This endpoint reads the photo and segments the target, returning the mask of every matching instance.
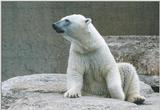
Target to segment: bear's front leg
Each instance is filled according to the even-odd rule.
[[[67,92],[65,92],[64,97],[74,98],[81,97],[81,91],[83,84],[83,78],[82,74],[76,73],[68,73],[67,76]]]
[[[84,66],[82,62],[81,58],[78,54],[73,51],[70,51],[70,54],[68,62],[67,73],[67,91],[64,95],[64,97],[75,98],[80,97],[81,95],[81,91],[83,84],[83,78],[84,70]]]
[[[113,67],[115,68],[110,69],[106,76],[106,81],[107,85],[111,98],[120,99],[121,100],[125,100],[125,96],[123,91],[121,83],[121,79],[120,74],[118,70],[114,65]]]

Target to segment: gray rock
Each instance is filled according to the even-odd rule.
[[[155,76],[143,75],[139,75],[140,79],[140,80],[153,87],[159,87],[159,80],[160,80],[159,76],[153,75]]]
[[[160,80],[159,76],[153,75],[154,76],[144,75],[139,75],[140,79],[140,80],[144,82],[152,87],[154,91],[159,92],[159,80]]]
[[[19,99],[8,108],[8,110],[159,110],[160,106],[159,104],[160,102],[160,98],[158,94],[151,94],[147,99],[145,104],[143,105],[138,105],[124,101],[120,101],[118,100],[100,97],[92,96],[84,96],[80,98],[73,99],[69,98],[64,98],[62,94],[52,93],[36,93],[38,94],[34,94],[31,96],[26,97]]]
[[[35,110],[117,110],[115,109],[123,110],[129,107],[136,107],[136,105],[131,103],[117,100],[113,99],[102,98],[93,96],[94,97],[85,96],[80,98],[72,99],[64,98],[62,95],[58,94],[53,94],[49,93],[51,94],[40,94],[36,96],[37,95],[30,97],[24,98],[19,100],[8,109],[9,110],[28,110],[29,108]],[[119,107],[114,105],[122,105]]]
[[[2,93],[3,95],[10,94],[14,94],[14,91],[29,91],[33,92],[37,91],[42,92],[64,92],[66,89],[66,75],[64,74],[32,74],[34,75],[19,76],[9,79],[6,81],[2,82],[2,89],[3,93]]]
[[[135,66],[138,72],[138,74],[147,75],[159,75],[159,36],[126,36],[106,36],[104,37],[109,46],[111,51],[115,58],[117,62],[129,62]]]
[[[119,108],[119,110],[121,110],[127,108],[137,107],[136,105],[128,102],[112,99],[100,97],[92,96],[84,96],[80,98],[76,99],[69,99],[63,98],[63,92],[66,91],[66,75],[64,74],[33,74],[35,75],[21,76],[15,77],[3,82],[2,83],[2,109],[7,110],[5,109],[12,110],[26,110],[30,109],[39,110],[71,110],[72,107],[72,110],[86,110],[90,109],[94,110],[115,110]],[[144,96],[148,97],[148,95],[153,93],[153,91],[150,86],[142,82],[140,83],[141,87],[141,92]],[[119,107],[113,105],[115,105],[122,105]]]
[[[150,88],[152,87],[148,85],[141,81],[140,82],[140,92],[143,96],[147,97],[149,95],[147,94],[152,94],[153,92],[152,88]]]
[[[66,89],[66,78],[64,74],[34,74],[36,75],[32,75],[20,76],[9,79],[6,81],[2,82],[2,108],[7,108],[11,105],[10,104],[15,102],[15,100],[32,95],[36,93],[42,93],[40,92],[47,93],[60,93],[65,91]]]

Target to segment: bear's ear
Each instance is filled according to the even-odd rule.
[[[86,18],[85,22],[86,24],[90,24],[92,22],[91,18]]]

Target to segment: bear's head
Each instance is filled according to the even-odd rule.
[[[68,36],[72,39],[77,39],[88,31],[88,26],[91,22],[91,19],[90,18],[86,18],[82,15],[76,14],[72,14],[74,15],[71,15],[64,17],[63,18],[52,25],[54,29],[55,29],[57,33],[62,33],[65,35],[63,36]]]

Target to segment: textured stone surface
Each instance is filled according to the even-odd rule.
[[[95,26],[102,35],[141,35],[142,39],[143,39],[143,35],[158,35],[159,31],[159,10],[159,6],[158,2],[137,2],[139,3],[133,2],[113,2],[115,3],[109,2],[51,2],[9,2],[3,1],[2,4],[2,80],[17,76],[38,73],[63,73],[66,71],[68,54],[69,52],[69,43],[65,40],[52,29],[52,23],[56,21],[64,16],[75,13],[79,13],[91,18]],[[151,58],[149,55],[145,61],[145,58],[143,63]],[[143,43],[147,40],[143,40],[139,43]],[[130,47],[124,48],[125,50],[130,49]],[[114,40],[115,43],[119,42],[118,40]],[[123,42],[127,41],[124,38]],[[148,48],[145,49],[148,50]],[[150,70],[151,69],[147,67]]]
[[[33,110],[69,110],[72,108],[76,110],[86,110],[90,109],[101,110],[113,110],[117,108],[120,110],[127,108],[137,107],[136,105],[128,102],[120,101],[117,100],[100,97],[92,96],[85,96],[81,98],[77,99],[64,99],[62,93],[67,90],[66,89],[66,75],[64,74],[34,74],[36,75],[21,76],[9,79],[9,80],[2,82],[2,108],[5,110],[9,108],[8,110],[27,110],[30,108],[36,108]],[[145,97],[149,97],[149,95],[153,93],[153,91],[150,86],[145,84],[142,82],[140,83],[141,87],[141,92]],[[120,108],[114,105],[121,105]]]
[[[115,57],[115,58],[117,61],[118,62],[129,62],[135,66],[137,70],[138,74],[155,75],[159,76],[159,36],[126,36],[128,37],[122,36],[116,36],[118,37],[112,36],[107,36],[105,37],[104,37],[109,46],[111,51]]]
[[[140,79],[147,84],[151,85],[153,87],[158,87],[159,85],[159,80],[160,80],[159,76],[153,76],[143,75],[139,75]]]
[[[154,90],[154,91],[159,92],[159,86],[160,82],[158,81],[160,81],[160,77],[155,75],[151,76],[147,75],[139,75],[141,81],[142,81],[151,86]]]
[[[54,94],[49,93],[45,94],[39,93],[41,94],[36,94],[33,96],[28,97],[17,100],[16,103],[12,104],[10,108],[7,110],[31,110],[29,109],[38,110],[159,110],[159,104],[160,100],[158,94],[153,94],[152,97],[148,97],[146,105],[136,105],[132,103],[121,101],[113,99],[104,98],[92,96],[86,96],[79,98],[73,99],[69,99],[63,98],[62,94],[58,94],[54,93]],[[155,102],[154,104],[152,103]]]

